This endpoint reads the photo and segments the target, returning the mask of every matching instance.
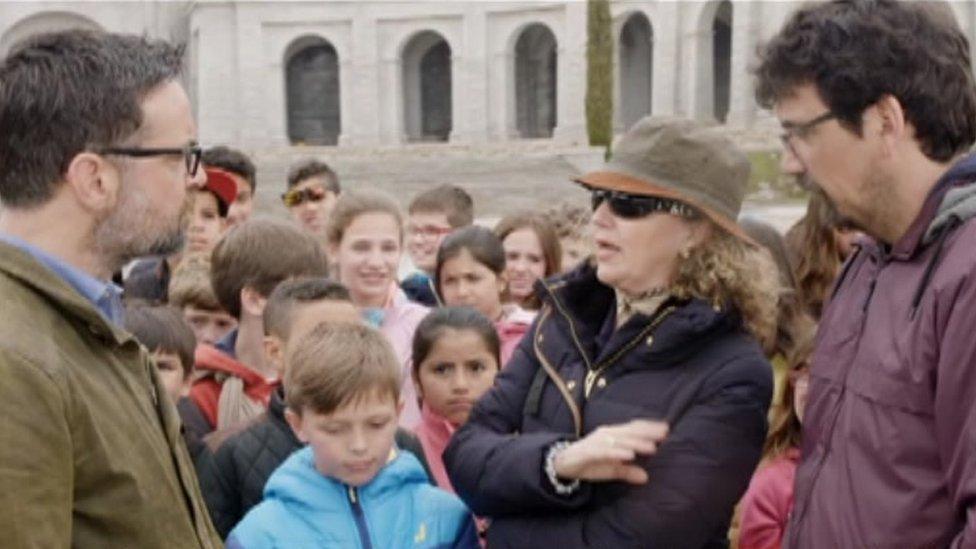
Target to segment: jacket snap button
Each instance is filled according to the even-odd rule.
[[[575,389],[576,385],[576,381],[574,380],[569,380],[567,384],[567,388],[571,391]]]
[[[649,348],[650,347],[653,345],[654,340],[653,336],[648,336],[646,340],[646,344]]]
[[[606,386],[607,382],[605,378],[601,377],[597,382],[597,386],[600,388],[604,388]]]

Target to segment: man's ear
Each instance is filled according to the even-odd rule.
[[[907,138],[912,138],[910,125],[906,118],[903,107],[898,99],[892,95],[887,94],[877,101],[867,112],[872,113],[877,119],[876,123],[880,129],[880,134],[886,156],[893,156],[897,154],[897,144]]]
[[[287,422],[298,440],[304,444],[308,444],[308,438],[303,429],[303,423],[302,416],[290,408],[286,408],[284,415]]]
[[[267,298],[263,296],[256,290],[248,286],[244,286],[241,290],[240,296],[242,313],[246,313],[251,316],[256,317],[262,317],[264,310],[267,303]]]
[[[65,183],[74,195],[79,204],[87,210],[94,212],[106,212],[112,210],[117,203],[120,192],[121,178],[118,168],[111,164],[99,155],[89,152],[82,152],[72,158],[64,174]]]

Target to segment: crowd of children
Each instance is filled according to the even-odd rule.
[[[403,214],[394,198],[374,190],[342,190],[336,172],[317,159],[300,163],[291,170],[281,198],[294,223],[252,217],[255,169],[243,153],[220,146],[204,154],[208,185],[193,195],[187,246],[174,256],[141,259],[126,275],[126,327],[153,353],[161,379],[184,421],[184,433],[214,525],[231,547],[267,547],[309,543],[373,547],[397,547],[401,538],[460,546],[478,544],[473,532],[483,533],[489,521],[469,516],[456,496],[442,456],[452,436],[528,332],[540,305],[534,286],[538,280],[573,268],[591,255],[588,209],[564,202],[542,212],[520,212],[502,218],[493,229],[475,223],[473,199],[459,186],[441,185],[417,194]],[[777,260],[781,285],[777,336],[764,344],[778,381],[769,414],[772,427],[764,459],[742,502],[730,538],[742,548],[778,545],[791,504],[792,476],[797,462],[805,373],[812,340],[814,301],[799,285],[794,265],[809,266],[812,259],[789,257],[787,241],[774,228],[754,220],[743,220],[742,227]],[[810,225],[825,217],[817,200],[792,233],[812,234]],[[416,270],[398,281],[405,253]],[[838,239],[822,245],[838,247]]]
[[[5,547],[152,547],[564,547],[967,547],[976,539],[976,407],[975,308],[976,98],[969,40],[940,3],[838,0],[801,6],[756,53],[754,98],[780,122],[781,170],[813,193],[805,217],[784,236],[764,222],[740,218],[752,161],[725,133],[697,120],[648,115],[618,137],[601,168],[573,178],[590,196],[590,209],[567,204],[508,214],[490,228],[475,224],[475,203],[460,185],[425,188],[403,210],[395,197],[365,188],[343,189],[334,170],[316,158],[293,166],[280,194],[291,220],[255,219],[257,170],[246,154],[228,147],[200,147],[191,98],[180,82],[185,49],[161,40],[81,29],[39,33],[12,45],[0,64],[0,373],[0,496]]]

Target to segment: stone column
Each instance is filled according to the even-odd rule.
[[[561,34],[558,38],[557,71],[557,123],[553,133],[553,140],[562,144],[588,144],[585,109],[586,73],[587,6],[585,2],[570,2],[565,5],[565,21]]]
[[[376,19],[371,10],[357,10],[352,12],[350,58],[348,62],[339,61],[343,64],[340,87],[343,91],[342,103],[343,113],[342,124],[343,128],[339,143],[342,146],[351,146],[374,145],[380,143],[379,72]]]
[[[749,71],[750,66],[755,58],[754,54],[757,41],[759,4],[751,0],[733,0],[731,68],[730,75],[730,100],[727,124],[736,127],[745,127],[751,124],[756,111],[753,90],[752,76]]]
[[[452,120],[453,126],[449,141],[453,143],[487,143],[489,132],[488,107],[489,83],[488,78],[487,26],[485,8],[480,4],[471,4],[468,8],[463,10],[462,33],[458,42],[452,45]]]
[[[219,144],[236,144],[238,139],[237,106],[238,90],[234,89],[239,82],[236,67],[236,53],[237,49],[234,10],[232,4],[200,4],[195,7],[191,17],[191,33],[196,32],[198,37],[193,43],[197,45],[196,62],[196,98],[200,141],[208,145]]]
[[[682,112],[681,106],[678,99],[680,86],[688,65],[682,57],[681,36],[679,30],[679,4],[675,2],[662,2],[657,4],[655,14],[651,21],[653,40],[654,73],[653,78],[652,111],[653,115],[676,115]]]

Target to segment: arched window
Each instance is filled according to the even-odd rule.
[[[452,128],[452,75],[450,46],[442,36],[432,31],[423,31],[410,39],[404,48],[402,56],[404,115],[404,127],[407,139],[413,141],[448,141]]]
[[[552,136],[557,120],[557,45],[555,36],[549,28],[542,24],[537,23],[528,26],[521,33],[515,45],[515,69],[516,125],[521,138],[548,138]]]
[[[643,117],[651,113],[652,107],[653,61],[653,34],[650,22],[643,13],[636,13],[628,17],[621,31],[619,53],[620,97],[620,120],[626,130]]]
[[[720,122],[726,122],[730,104],[730,93],[732,34],[733,9],[730,0],[722,0],[718,5],[712,25],[712,70],[714,118]]]
[[[290,54],[286,56],[286,80],[288,131],[290,141],[297,144],[336,145],[341,129],[341,123],[338,58],[335,48],[322,38],[307,37],[297,41],[289,50]]]

